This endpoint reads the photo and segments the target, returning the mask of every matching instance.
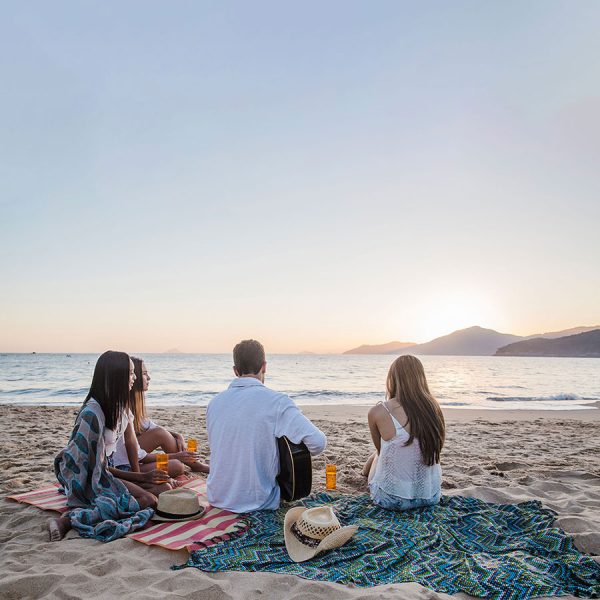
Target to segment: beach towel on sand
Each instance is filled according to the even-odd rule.
[[[415,582],[439,592],[451,594],[462,592],[475,596],[501,600],[521,600],[535,597],[571,594],[584,597],[600,597],[600,565],[575,549],[572,539],[553,525],[555,513],[535,501],[512,505],[491,504],[474,498],[444,496],[438,506],[395,513],[372,505],[369,496],[331,495],[323,493],[309,497],[294,505],[317,506],[325,503],[331,504],[342,525],[358,525],[359,529],[348,543],[306,562],[293,563],[286,552],[283,533],[284,516],[291,504],[276,511],[260,511],[246,516],[250,526],[242,536],[190,554],[189,563],[174,568],[194,567],[211,572],[228,570],[255,571],[294,574],[304,578],[364,586],[405,582]]]
[[[106,466],[104,437],[105,417],[99,405],[95,402],[89,402],[83,406],[77,417],[73,431],[67,447],[56,456],[54,463],[55,473],[66,494],[72,527],[83,537],[94,538],[100,541],[112,541],[144,526],[153,514],[152,509],[141,509],[137,501],[130,493],[122,482],[112,476]]]
[[[202,478],[190,478],[180,475],[177,479],[183,483],[183,487],[193,490],[197,493],[200,503],[207,508],[201,518],[182,522],[163,522],[155,523],[127,535],[131,539],[149,545],[155,545],[172,550],[188,549],[189,551],[206,547],[215,543],[219,543],[233,535],[237,535],[247,527],[244,516],[210,506],[207,501],[206,494],[206,481]],[[9,499],[28,504],[42,509],[63,512],[68,509],[65,495],[60,493],[58,483],[43,488],[6,497]]]

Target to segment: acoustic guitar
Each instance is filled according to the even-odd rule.
[[[279,453],[280,469],[277,481],[280,487],[280,493],[282,500],[289,502],[309,495],[312,487],[312,466],[311,455],[304,443],[296,444],[292,443],[287,437],[284,436],[277,439]]]

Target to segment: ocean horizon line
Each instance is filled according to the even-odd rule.
[[[419,357],[441,357],[474,358],[488,357],[496,359],[561,359],[599,359],[599,356],[559,356],[511,355],[479,354],[428,354],[414,353],[413,355]],[[342,356],[348,356],[353,358],[374,356],[391,357],[396,356],[395,352],[383,353],[349,353],[345,351],[341,352],[270,352],[266,352],[267,359],[271,356],[323,357]],[[28,352],[0,351],[0,356],[61,356],[65,357],[80,356],[99,356],[107,350],[96,352],[79,352],[75,351],[65,352],[40,352],[34,351]],[[232,351],[220,352],[159,352],[139,351],[127,352],[131,356],[227,356],[232,357]]]

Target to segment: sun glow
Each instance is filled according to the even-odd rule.
[[[494,323],[498,321],[498,314],[490,300],[479,292],[454,290],[450,291],[438,290],[436,294],[423,302],[421,306],[423,317],[422,325],[419,329],[422,343],[441,336],[446,335],[454,331],[476,325],[484,327],[492,327]]]

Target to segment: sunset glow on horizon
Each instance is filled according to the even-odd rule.
[[[600,41],[596,33],[600,4],[591,2],[405,4],[388,1],[371,5],[340,2],[287,6],[272,2],[167,5],[162,3],[85,5],[37,2],[5,6],[0,48],[9,59],[0,66],[4,90],[0,98],[0,239],[0,352],[100,352],[108,348],[139,352],[229,352],[241,338],[259,338],[270,353],[338,353],[363,344],[382,344],[393,340],[420,343],[474,325],[522,336],[600,323],[600,178]]]

